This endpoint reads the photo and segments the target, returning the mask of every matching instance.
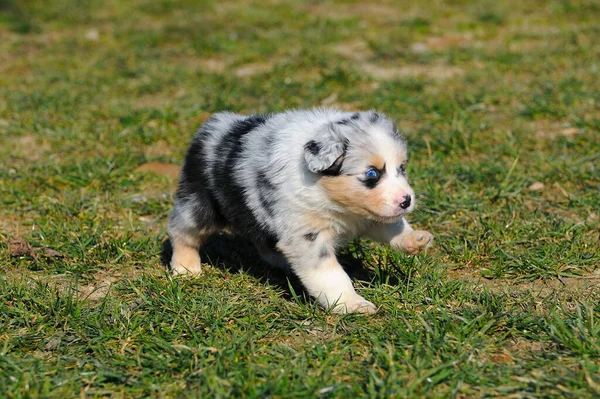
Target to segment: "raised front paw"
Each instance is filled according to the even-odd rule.
[[[432,245],[434,237],[431,233],[421,230],[417,230],[404,233],[396,237],[390,242],[393,249],[412,255],[418,254]]]

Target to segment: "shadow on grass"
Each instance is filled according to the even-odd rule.
[[[253,244],[249,241],[237,236],[225,233],[219,233],[210,237],[200,249],[200,256],[203,262],[209,264],[213,267],[228,273],[237,273],[242,271],[262,282],[276,287],[281,290],[286,299],[292,300],[294,296],[289,286],[302,302],[309,301],[309,295],[298,278],[293,272],[274,267],[263,261]],[[352,255],[348,250],[344,248],[337,256],[339,262],[352,279],[368,282],[375,282],[378,278],[376,272],[363,266],[363,262]],[[171,242],[167,239],[163,242],[161,252],[161,261],[164,267],[168,268],[172,254]],[[392,277],[388,283],[399,284],[402,278]]]

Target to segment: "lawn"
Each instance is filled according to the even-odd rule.
[[[600,3],[594,0],[504,1],[328,1],[56,0],[0,0],[0,396],[8,398],[135,397],[261,397],[282,398],[431,397],[591,398],[600,396],[600,23]],[[436,237],[434,249],[414,257],[395,253],[383,245],[356,239],[341,254],[361,295],[381,307],[375,316],[330,315],[306,297],[295,278],[266,267],[248,242],[225,234],[213,238],[201,251],[205,273],[199,278],[173,278],[165,267],[166,220],[172,204],[177,171],[193,133],[214,111],[229,110],[245,113],[270,112],[325,105],[350,110],[374,108],[395,119],[410,145],[409,174],[420,204],[409,220],[416,227],[431,231]]]

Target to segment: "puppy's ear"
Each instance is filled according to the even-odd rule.
[[[325,131],[320,133],[315,140],[311,140],[304,145],[304,156],[308,169],[314,173],[325,173],[334,174],[339,171],[346,151],[347,142],[335,125],[331,123],[325,129]]]

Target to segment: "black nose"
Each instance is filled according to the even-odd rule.
[[[404,201],[399,204],[399,206],[403,209],[407,209],[410,205],[411,203],[411,199],[410,195],[406,195],[405,197],[404,195]]]

